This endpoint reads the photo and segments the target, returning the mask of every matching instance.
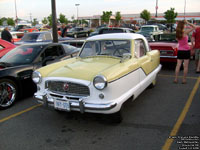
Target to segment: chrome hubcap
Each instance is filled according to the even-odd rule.
[[[0,106],[3,107],[7,107],[11,105],[14,101],[16,97],[16,91],[15,87],[11,84],[7,82],[4,82],[0,83]]]

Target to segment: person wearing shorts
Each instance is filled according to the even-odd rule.
[[[192,24],[185,20],[183,21],[179,21],[176,30],[176,37],[178,41],[178,50],[177,59],[177,63],[175,71],[175,76],[174,83],[178,83],[178,77],[180,70],[180,68],[183,62],[184,62],[184,73],[183,77],[182,82],[184,85],[186,82],[186,77],[188,72],[188,68],[190,57],[190,49],[191,49],[188,43],[188,34],[194,30],[196,26]],[[192,27],[190,29],[186,29],[185,26],[187,24]]]

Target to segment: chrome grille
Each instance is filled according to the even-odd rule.
[[[45,84],[45,88],[48,88],[48,90],[52,91],[52,92],[65,95],[82,96],[89,96],[90,94],[90,92],[88,86],[87,86],[80,84],[70,82],[62,81],[47,81]]]

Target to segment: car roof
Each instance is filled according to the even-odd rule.
[[[47,42],[38,42],[34,43],[27,43],[22,45],[43,45],[41,46],[50,45],[63,45],[61,43],[57,43]]]
[[[141,38],[139,39],[145,39],[143,35],[134,33],[113,33],[111,34],[105,34],[97,35],[90,37],[87,39],[86,40],[86,41],[99,40],[113,39],[118,40],[129,40]]]
[[[141,27],[158,27],[158,25],[144,25]]]
[[[102,27],[99,29],[112,29],[110,30],[117,29],[126,29],[131,30],[133,29],[122,27]]]

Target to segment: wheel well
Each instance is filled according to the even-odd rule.
[[[21,89],[22,87],[22,86],[19,81],[15,78],[10,76],[5,76],[7,77],[0,78],[1,79],[8,79],[13,81],[13,83],[14,81],[18,89]],[[23,95],[22,94],[22,90],[19,90],[19,96]]]

